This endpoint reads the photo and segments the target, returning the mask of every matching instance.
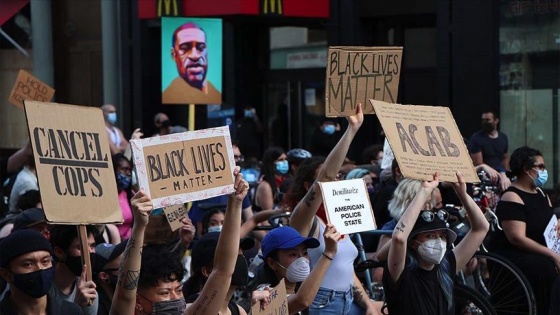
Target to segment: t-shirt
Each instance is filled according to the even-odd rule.
[[[82,310],[78,305],[62,300],[58,300],[54,299],[47,295],[47,315],[57,315],[61,314],[70,315],[79,315],[84,314]],[[10,292],[7,292],[6,296],[0,303],[0,315],[12,315],[17,314],[15,305],[10,297]]]
[[[16,206],[21,196],[25,193],[30,190],[38,190],[38,184],[37,177],[33,171],[26,166],[18,173],[15,181],[11,191],[9,202],[9,209],[10,213],[16,212]]]
[[[408,261],[407,261],[399,279],[394,284],[388,271],[388,266],[385,266],[385,270],[383,274],[383,282],[388,310],[390,315],[431,315],[435,314],[442,315],[450,315],[455,314],[454,305],[448,309],[446,300],[438,280],[437,271],[441,269],[441,265],[435,265],[432,270],[425,270],[418,267],[413,269],[407,267]],[[449,264],[449,274],[453,280],[456,270],[456,260],[453,251],[448,251],[445,256]]]
[[[133,221],[133,216],[130,204],[126,190],[122,190],[118,195],[119,203],[123,217],[123,223],[116,225],[119,231],[120,237],[124,240],[130,238],[132,225]]]
[[[77,293],[77,284],[79,280],[79,277],[76,277],[73,287],[72,291],[69,295],[65,295],[62,291],[59,290],[57,286],[54,282],[49,291],[48,295],[55,300],[62,301],[66,301],[74,303]],[[99,299],[95,297],[93,304],[89,306],[82,307],[84,314],[89,315],[97,315]]]
[[[96,289],[98,297],[99,302],[98,303],[98,310],[97,315],[109,315],[112,301],[112,297],[109,297],[103,288],[102,288],[96,283],[97,287]]]
[[[469,142],[468,150],[471,154],[481,152],[483,157],[483,162],[498,171],[506,171],[502,165],[502,161],[504,154],[506,154],[508,150],[508,139],[506,134],[499,132],[497,138],[490,138],[487,133],[481,130],[473,134]]]

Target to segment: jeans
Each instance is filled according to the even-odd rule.
[[[365,310],[353,302],[353,297],[352,290],[350,289],[346,291],[335,291],[323,288],[320,288],[314,300],[309,308],[309,315],[329,314],[336,315],[360,315],[365,313]]]

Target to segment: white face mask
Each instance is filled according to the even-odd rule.
[[[420,244],[417,250],[418,254],[428,263],[433,264],[439,264],[445,255],[447,247],[447,243],[445,240],[439,239],[431,239],[424,242]]]
[[[216,226],[210,226],[209,225],[208,230],[209,234],[211,232],[221,232],[222,230],[222,225],[218,225]]]
[[[308,260],[304,257],[300,257],[292,262],[287,269],[279,263],[277,264],[286,270],[286,279],[292,283],[303,282],[308,276],[310,272],[310,264]]]

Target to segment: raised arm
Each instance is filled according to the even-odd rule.
[[[144,233],[149,220],[149,214],[153,209],[153,205],[150,197],[142,190],[139,190],[131,200],[134,222],[130,237],[123,255],[119,269],[119,274],[118,281],[112,301],[110,314],[134,314],[135,308],[137,287],[140,273],[141,263],[142,248],[144,241]]]
[[[429,182],[423,181],[421,189],[409,205],[395,227],[390,243],[388,258],[387,259],[388,271],[393,282],[397,282],[404,268],[406,258],[407,244],[408,238],[414,226],[419,215],[425,204],[431,197],[431,193],[439,184],[437,172],[433,177],[433,181]]]
[[[461,174],[458,171],[456,174],[458,181],[457,183],[453,183],[453,187],[462,204],[463,204],[467,212],[471,227],[471,229],[459,244],[453,249],[456,259],[456,270],[462,269],[472,257],[477,250],[487,234],[489,228],[489,224],[483,213],[475,202],[466,192],[466,184]]]
[[[248,235],[254,228],[258,226],[258,224],[266,220],[273,215],[282,213],[285,210],[279,209],[277,210],[262,210],[259,212],[253,215],[246,221],[242,224],[240,232],[240,237],[242,238]]]
[[[224,224],[218,240],[214,260],[213,270],[198,297],[192,304],[188,305],[185,314],[218,314],[220,309],[229,289],[239,250],[240,230],[241,222],[242,202],[248,191],[249,187],[248,183],[244,180],[239,167],[234,170],[235,181],[234,186],[236,192],[230,195],[225,215]]]
[[[331,181],[335,180],[339,170],[343,163],[351,143],[356,134],[363,123],[364,117],[361,104],[358,104],[355,115],[347,117],[348,125],[347,129],[337,144],[329,154],[317,177],[315,182],[310,188],[305,196],[296,206],[292,213],[290,221],[290,226],[297,230],[302,235],[308,235],[312,225],[314,215],[322,202],[322,196],[318,186],[317,182],[322,181]]]

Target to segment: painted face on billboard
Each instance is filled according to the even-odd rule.
[[[180,26],[176,32],[174,47],[172,50],[172,56],[176,64],[179,75],[190,85],[201,90],[203,88],[207,73],[208,61],[207,57],[206,36],[202,29],[194,27],[180,29],[184,26]]]

